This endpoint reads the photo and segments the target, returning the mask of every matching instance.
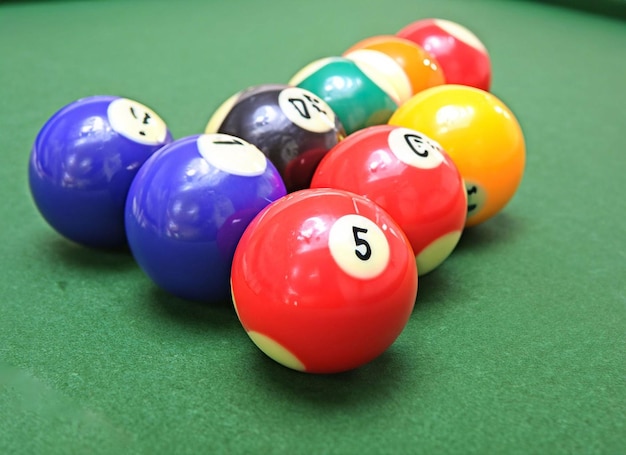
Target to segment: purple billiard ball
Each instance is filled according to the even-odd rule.
[[[113,96],[94,96],[75,101],[60,109],[49,119],[38,133],[33,146],[28,167],[30,190],[35,203],[43,218],[60,234],[73,241],[87,246],[104,248],[125,246],[126,242],[124,227],[124,206],[129,187],[138,170],[148,157],[164,145],[172,141],[172,137],[164,121],[151,109],[137,101]]]
[[[208,302],[227,301],[230,295],[230,270],[235,249],[242,234],[253,218],[267,205],[286,194],[285,186],[276,168],[257,147],[237,137],[224,134],[202,134],[180,139],[164,147],[147,160],[138,173],[129,190],[125,213],[125,222],[129,245],[135,259],[144,272],[161,288],[183,299]]]

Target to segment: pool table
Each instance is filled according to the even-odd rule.
[[[617,454],[626,452],[626,160],[626,30],[623,1],[587,1],[594,8],[568,8],[553,3],[503,0],[290,1],[116,1],[10,2],[0,3],[0,236],[0,454],[272,454]],[[497,217],[465,231],[455,251],[437,270],[420,278],[416,305],[406,328],[387,352],[367,365],[343,374],[315,375],[292,371],[267,358],[246,336],[231,305],[210,305],[180,300],[158,289],[138,267],[128,251],[93,250],[65,241],[42,220],[28,191],[27,162],[37,131],[58,108],[78,98],[98,94],[126,96],[144,102],[162,115],[176,138],[202,132],[214,109],[239,89],[262,83],[284,83],[310,60],[340,54],[354,43],[371,35],[394,33],[410,22],[425,17],[447,18],[471,28],[490,50],[493,74],[492,90],[517,115],[528,143],[525,176],[514,198]]]

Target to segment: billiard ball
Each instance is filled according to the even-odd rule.
[[[112,96],[93,96],[75,101],[58,110],[41,128],[32,147],[28,169],[30,191],[38,210],[51,227],[63,236],[77,243],[92,247],[122,247],[127,243],[124,228],[124,207],[126,196],[132,180],[145,160],[164,145],[172,141],[172,137],[164,121],[150,108],[134,100]]]
[[[436,58],[442,68],[446,82],[450,84],[458,84],[471,86],[488,91],[491,83],[491,65],[489,53],[480,39],[471,31],[465,27],[455,22],[441,19],[424,19],[409,24],[396,34],[400,37],[415,42]]]
[[[380,51],[369,49],[357,49],[346,53],[342,56],[357,63],[377,69],[393,87],[394,91],[397,96],[397,101],[400,105],[412,96],[412,86],[408,76],[403,67],[392,57]]]
[[[330,151],[318,166],[311,183],[312,188],[330,187],[350,191],[366,197],[380,205],[395,220],[406,235],[416,256],[417,270],[421,276],[435,269],[451,254],[460,239],[466,218],[466,195],[463,181],[456,167],[450,158],[437,143],[418,131],[406,128],[386,125],[380,125],[367,128],[352,134]]]
[[[444,85],[420,92],[403,105],[389,120],[389,124],[418,130],[440,143],[455,163],[465,182],[468,198],[466,227],[473,226],[483,222],[497,214],[513,197],[522,179],[525,163],[525,143],[522,130],[513,112],[499,99],[491,93],[473,87],[458,85]]]
[[[229,274],[235,247],[245,228],[258,212],[271,202],[285,195],[286,190],[277,170],[259,149],[239,138],[223,134],[187,136],[164,147],[148,159],[137,174],[129,190],[125,211],[125,222],[130,249],[139,266],[159,287],[180,298],[205,302],[221,302],[229,299]]]
[[[293,191],[308,187],[314,170],[325,153],[346,135],[343,127],[332,109],[321,99],[309,91],[291,86],[265,84],[246,89],[230,97],[216,110],[205,128],[205,133],[219,132],[239,137],[258,147],[274,164],[282,176],[288,191]]]
[[[290,79],[289,84],[304,88],[317,95],[327,103],[339,118],[347,134],[366,127],[378,124],[384,124],[400,104],[400,97],[393,84],[388,80],[386,75],[374,66],[342,57],[325,57],[308,64],[300,70]]]
[[[334,373],[354,369],[376,358],[391,346],[406,325],[413,309],[417,291],[417,275],[413,252],[404,234],[395,221],[380,207],[366,198],[344,191],[332,189],[306,189],[287,195],[265,208],[246,229],[235,252],[231,276],[233,301],[239,320],[253,342],[272,359],[290,368],[311,373]]]
[[[422,90],[445,83],[443,72],[439,64],[435,58],[421,47],[412,41],[392,35],[379,35],[364,39],[355,44],[344,52],[344,56],[348,57],[356,52],[363,50],[371,50],[381,52],[392,58],[399,64],[406,74],[411,84],[411,95],[415,94]]]

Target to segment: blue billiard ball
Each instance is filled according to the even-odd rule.
[[[34,202],[45,220],[60,234],[77,243],[93,247],[119,247],[127,244],[124,228],[124,206],[129,187],[140,166],[158,149],[173,139],[164,121],[150,108],[134,100],[112,96],[94,96],[75,101],[58,110],[44,125],[37,135],[32,149],[28,168],[30,189]]]
[[[241,138],[224,134],[204,134],[182,138],[164,147],[147,160],[138,173],[129,190],[125,212],[125,223],[130,249],[140,267],[159,287],[183,299],[209,302],[226,301],[230,295],[230,270],[235,249],[242,234],[253,218],[268,204],[286,195],[286,188],[276,168],[259,149]]]

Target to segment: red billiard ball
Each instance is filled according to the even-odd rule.
[[[417,291],[417,275],[413,252],[404,234],[395,221],[382,209],[370,200],[346,191],[330,189],[305,189],[288,195],[269,205],[253,220],[244,233],[236,249],[231,272],[232,297],[238,317],[252,341],[272,359],[292,369],[313,373],[334,373],[357,368],[382,354],[397,338],[405,326],[413,309]]]
[[[417,268],[420,275],[430,272],[442,263],[451,253],[457,244],[463,229],[467,212],[466,191],[460,174],[450,157],[444,152],[440,145],[420,132],[411,129],[387,125],[381,125],[362,130],[349,136],[331,150],[322,161],[315,172],[311,186],[315,188],[328,187],[343,189],[365,196],[378,204],[390,214],[406,234],[416,255]]]
[[[468,86],[447,84],[422,91],[413,97],[396,111],[390,119],[388,124],[419,130],[441,144],[454,162],[465,181],[468,199],[466,228],[482,223],[499,213],[513,197],[519,187],[524,173],[526,150],[524,135],[520,125],[514,114],[504,102],[490,93]]]
[[[397,36],[414,42],[436,58],[443,71],[446,83],[466,85],[488,91],[491,83],[491,63],[487,49],[478,37],[471,31],[462,25],[448,20],[438,19],[424,19],[409,24],[397,33]]]

